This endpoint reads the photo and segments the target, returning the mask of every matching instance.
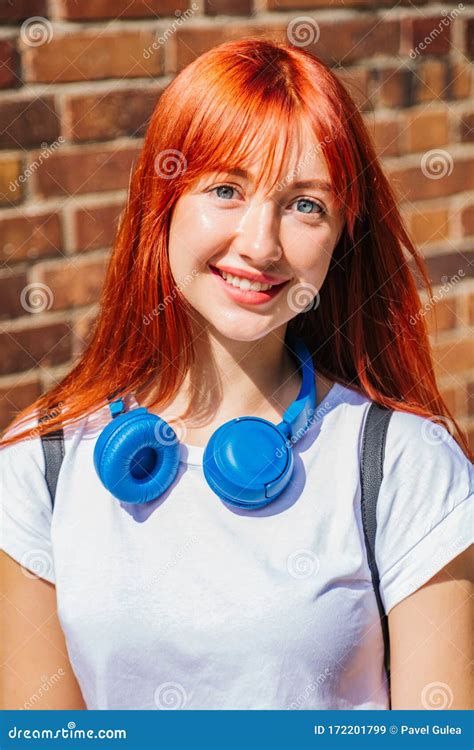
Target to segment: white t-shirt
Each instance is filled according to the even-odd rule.
[[[178,476],[162,497],[143,507],[122,504],[104,489],[93,468],[93,450],[100,431],[111,418],[108,405],[65,429],[65,449],[53,514],[44,474],[44,458],[39,437],[1,449],[3,549],[13,558],[56,585],[59,617],[65,636],[70,659],[88,709],[388,709],[384,677],[382,632],[366,553],[360,514],[360,445],[369,399],[337,383],[317,410],[317,418],[293,448],[295,463],[291,483],[273,503],[259,510],[236,509],[222,502],[207,485],[201,468],[204,448],[182,444]],[[376,557],[381,579],[381,593],[386,611],[420,587],[473,541],[472,489],[474,469],[448,431],[419,416],[396,411],[388,427],[383,479],[377,510]],[[138,406],[130,393],[128,407]]]

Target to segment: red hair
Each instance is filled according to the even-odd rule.
[[[78,361],[62,381],[17,415],[11,424],[17,426],[34,414],[50,413],[50,417],[33,430],[35,437],[74,421],[105,405],[109,393],[124,394],[156,382],[156,405],[165,404],[175,395],[195,357],[187,303],[173,281],[167,255],[169,222],[174,205],[190,184],[206,172],[231,169],[256,156],[264,157],[256,182],[267,181],[275,168],[281,174],[292,138],[309,132],[327,163],[332,186],[345,214],[345,227],[335,248],[317,307],[299,314],[288,323],[288,330],[302,336],[314,357],[316,369],[325,376],[357,390],[383,406],[424,416],[447,427],[470,458],[468,443],[439,392],[435,378],[426,324],[420,312],[421,302],[408,261],[412,258],[431,297],[431,287],[424,263],[407,234],[390,187],[380,167],[373,146],[357,108],[338,78],[322,61],[300,48],[257,36],[224,43],[203,54],[186,67],[163,92],[152,115],[141,152],[131,178],[127,202],[120,221],[101,296],[100,308],[89,343]],[[29,436],[27,429],[1,441],[3,446]],[[63,409],[51,412],[58,403]]]

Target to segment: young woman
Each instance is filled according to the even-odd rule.
[[[472,462],[467,443],[437,389],[420,301],[406,260],[410,255],[430,289],[423,264],[406,232],[360,116],[345,88],[323,63],[301,49],[263,38],[224,43],[199,57],[176,77],[160,98],[150,122],[113,249],[98,316],[89,345],[69,375],[17,417],[3,437],[1,449],[5,668],[2,676],[9,707],[115,709],[305,709],[468,708],[470,646],[468,554],[472,548]],[[390,638],[391,695],[384,668],[384,643],[361,521],[360,441],[372,402],[394,410],[388,425],[377,509],[376,558]],[[63,427],[65,452],[52,504],[40,437]]]

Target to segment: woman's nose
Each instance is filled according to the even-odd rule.
[[[280,239],[280,224],[278,213],[273,206],[268,203],[249,206],[239,223],[234,248],[241,256],[249,258],[249,263],[255,262],[262,263],[279,260],[282,254]]]

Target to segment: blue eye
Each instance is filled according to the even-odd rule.
[[[214,187],[210,191],[211,193],[220,190],[227,190],[234,191],[236,190],[233,186],[225,184]],[[222,196],[217,196],[220,197]]]
[[[326,213],[324,207],[320,204],[311,199],[305,198],[300,198],[295,201],[295,203],[302,204],[309,206],[309,210],[303,210],[302,213],[308,214],[312,213],[311,208],[313,206],[318,209],[317,214],[322,215]]]

